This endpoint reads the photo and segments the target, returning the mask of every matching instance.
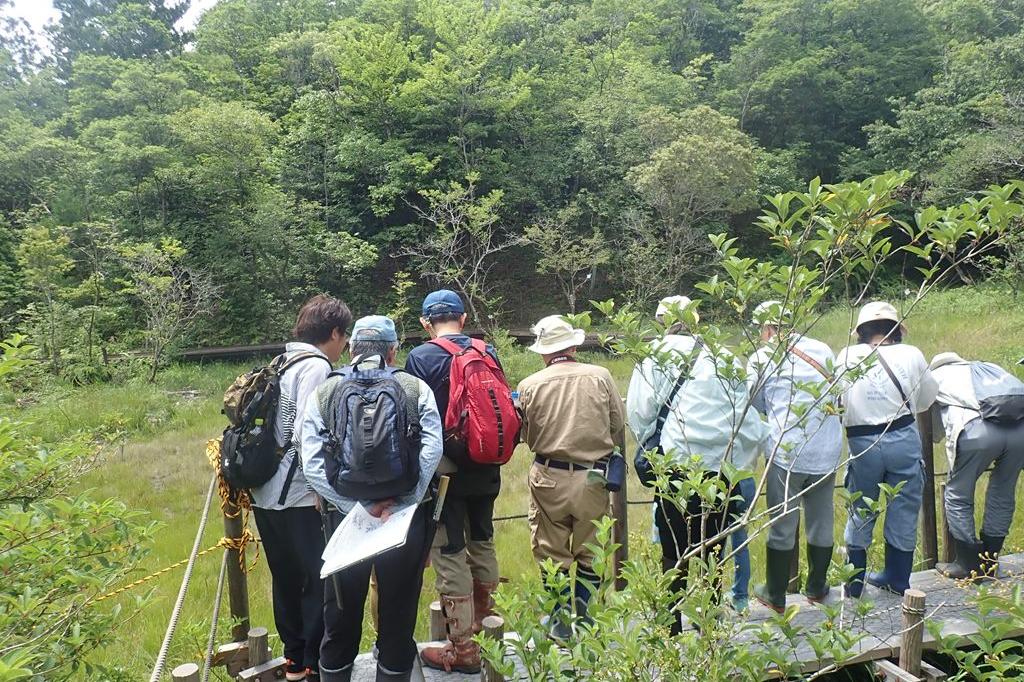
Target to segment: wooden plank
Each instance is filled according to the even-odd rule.
[[[945,682],[948,677],[946,673],[923,660],[921,663],[921,678],[927,682]]]
[[[909,673],[890,661],[882,659],[874,662],[875,673],[887,682],[923,682],[920,678]]]
[[[238,682],[275,682],[278,680],[284,679],[287,665],[287,659],[283,657],[278,657],[253,667],[248,668],[240,672],[237,676]]]
[[[228,675],[233,678],[242,670],[248,668],[248,641],[242,642],[234,642],[220,646],[215,653],[211,665],[215,667],[220,666],[226,667]]]
[[[908,589],[903,596],[903,627],[902,631],[899,664],[901,668],[916,676],[920,675],[926,596],[924,592],[914,589]]]

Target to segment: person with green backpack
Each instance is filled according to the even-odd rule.
[[[232,423],[222,440],[222,473],[231,486],[249,489],[255,518],[271,574],[274,618],[287,660],[286,681],[318,680],[320,643],[324,632],[323,615],[324,586],[319,574],[325,542],[315,498],[303,475],[298,452],[299,426],[308,400],[332,370],[347,341],[352,315],[344,302],[323,294],[311,298],[299,311],[293,332],[294,339],[272,363],[240,377],[226,394],[225,411]]]

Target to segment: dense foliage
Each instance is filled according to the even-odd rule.
[[[685,0],[500,0],[221,0],[187,33],[178,22],[189,2],[124,0],[58,1],[62,17],[48,29],[53,54],[42,54],[15,20],[0,25],[0,332],[27,331],[53,368],[81,381],[104,377],[108,353],[147,346],[156,361],[176,344],[260,341],[281,337],[298,301],[318,290],[342,295],[362,313],[372,308],[407,309],[408,285],[391,291],[395,272],[408,271],[419,285],[456,282],[472,297],[478,324],[512,326],[590,298],[611,296],[641,302],[692,284],[709,267],[713,250],[705,235],[726,228],[763,252],[747,223],[765,195],[802,186],[816,175],[828,183],[901,167],[919,171],[901,201],[950,201],[1019,175],[1024,161],[1024,7],[1020,0]],[[137,254],[167,245],[179,254],[158,277],[202,282],[203,299],[187,285],[180,292],[182,310],[218,311],[156,328],[138,284],[155,274],[139,271]],[[464,248],[485,229],[489,248]]]

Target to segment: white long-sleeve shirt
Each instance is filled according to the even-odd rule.
[[[865,373],[850,384],[844,395],[844,425],[848,427],[866,425],[881,425],[906,415],[915,415],[930,409],[939,388],[929,369],[928,363],[919,349],[908,344],[892,344],[877,346],[877,354],[882,356],[895,375],[908,399],[909,404],[905,405],[896,386],[873,353],[874,348],[867,344],[857,344],[843,349],[837,356],[836,371],[839,376],[848,375],[849,370],[867,368]]]
[[[286,362],[301,353],[311,353],[317,356],[296,363],[285,371],[279,384],[280,396],[274,429],[277,445],[283,453],[280,463],[273,477],[261,486],[251,489],[253,505],[262,509],[277,510],[314,505],[315,498],[303,475],[302,467],[297,464],[284,501],[279,500],[289,472],[298,454],[300,439],[301,424],[308,399],[326,378],[332,369],[330,362],[320,350],[311,344],[300,342],[292,342],[285,345]]]
[[[324,447],[326,441],[321,433],[326,426],[317,400],[309,400],[301,428],[301,451],[302,467],[306,479],[316,492],[343,513],[348,514],[358,501],[368,507],[373,501],[357,500],[341,496],[328,481],[326,473]],[[395,501],[399,507],[419,503],[425,496],[443,452],[443,436],[442,423],[433,393],[424,381],[416,379],[419,384],[418,399],[420,434],[420,449],[419,456],[420,466],[419,479],[414,492]],[[375,356],[365,359],[366,364],[375,365],[380,359]]]
[[[843,438],[842,424],[837,412],[827,414],[824,407],[835,404],[835,397],[828,395],[829,380],[811,364],[787,349],[775,345],[759,348],[749,360],[747,369],[755,407],[767,417],[769,431],[766,452],[770,462],[786,470],[802,474],[822,475],[836,470],[841,455]],[[827,345],[817,340],[801,336],[790,340],[789,347],[795,347],[827,370],[835,364],[833,353]],[[820,398],[805,389],[817,386]]]
[[[933,440],[938,441],[944,434],[945,438],[947,459],[951,471],[954,464],[959,436],[969,422],[981,418],[980,406],[975,393],[972,373],[971,362],[961,361],[944,365],[933,370],[932,373],[938,384],[938,391],[933,409],[933,416],[937,413],[941,420],[942,428],[933,430]]]
[[[698,455],[703,468],[719,472],[725,459],[740,470],[751,471],[766,434],[766,428],[757,411],[752,407],[746,382],[738,378],[738,360],[723,349],[716,359],[707,350],[701,349],[689,377],[673,399],[661,436],[660,445],[666,453],[674,453],[679,462]],[[655,432],[658,414],[668,398],[687,359],[693,353],[696,343],[692,336],[667,335],[654,344],[655,356],[646,358],[634,369],[627,396],[627,415],[630,426],[641,444]],[[673,362],[659,362],[661,354],[676,358]]]

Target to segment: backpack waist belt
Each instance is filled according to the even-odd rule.
[[[590,464],[583,464],[554,459],[540,455],[535,455],[535,463],[546,467],[570,471],[585,471],[595,469],[602,471],[606,469],[608,457],[605,457]]]
[[[913,415],[907,414],[890,422],[876,425],[862,425],[847,427],[846,432],[848,437],[852,437],[876,435],[888,432],[893,432],[913,425],[916,421]]]

